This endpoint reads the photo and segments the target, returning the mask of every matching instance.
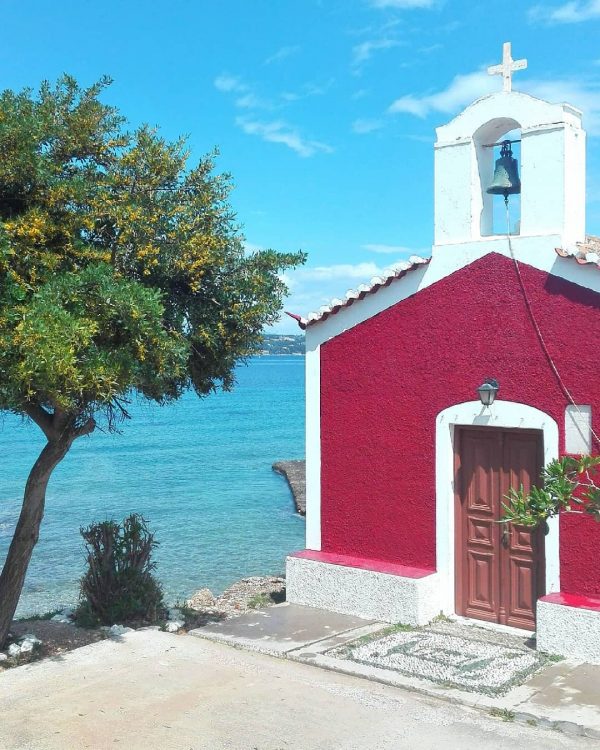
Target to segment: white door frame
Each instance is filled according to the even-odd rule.
[[[520,403],[496,400],[492,407],[484,408],[478,400],[457,404],[441,411],[436,418],[436,548],[437,570],[440,577],[441,604],[443,613],[447,615],[455,614],[455,502],[454,479],[454,446],[455,426],[486,426],[513,429],[528,429],[542,430],[544,465],[559,457],[559,432],[557,423],[547,414],[533,407]],[[560,592],[559,518],[548,520],[549,531],[545,538],[545,573],[546,593]]]

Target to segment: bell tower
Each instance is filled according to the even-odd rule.
[[[436,130],[435,157],[435,209],[434,256],[448,245],[460,245],[468,255],[478,256],[490,251],[503,252],[509,230],[515,251],[524,253],[547,252],[548,246],[572,249],[585,238],[585,132],[582,128],[580,111],[567,104],[553,104],[512,90],[512,73],[527,66],[526,60],[512,61],[510,43],[505,43],[502,64],[488,69],[488,73],[503,75],[503,90],[477,100],[450,122]],[[509,225],[498,208],[507,166],[510,180],[508,195]],[[500,163],[502,143],[508,140],[516,144],[514,151],[520,172],[507,160]],[[504,152],[507,159],[513,156],[513,152]],[[517,186],[520,177],[520,195]]]

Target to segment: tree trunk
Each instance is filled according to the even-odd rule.
[[[31,471],[27,480],[21,512],[0,577],[0,649],[4,645],[18,604],[33,549],[38,540],[40,524],[43,518],[46,490],[51,473],[67,453],[73,441],[73,435],[67,435],[49,441],[42,450]]]

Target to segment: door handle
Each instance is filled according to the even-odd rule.
[[[509,545],[510,535],[510,530],[508,526],[508,524],[504,524],[501,539],[502,544],[506,549]]]

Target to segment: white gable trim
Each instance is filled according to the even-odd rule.
[[[341,308],[337,313],[306,327],[306,341],[307,349],[315,347],[368,319],[414,294],[422,288],[426,271],[430,264],[425,264],[409,270],[405,276],[391,282],[388,286],[382,287],[376,292],[355,301],[352,305]]]
[[[581,111],[568,104],[553,104],[546,101],[518,91],[494,93],[480,98],[468,106],[452,120],[436,129],[437,141],[436,146],[453,145],[456,141],[465,140],[482,125],[491,121],[506,118],[508,112],[512,116],[517,112],[521,129],[526,132],[549,128],[566,127],[581,127]]]
[[[454,461],[454,435],[456,426],[485,426],[515,429],[534,429],[543,431],[544,464],[559,457],[559,433],[557,423],[547,414],[533,407],[520,403],[496,400],[491,409],[484,409],[479,401],[474,401],[457,404],[440,412],[436,419],[436,549],[437,571],[440,577],[442,597],[442,611],[447,615],[455,614],[455,522]],[[545,537],[546,579],[546,594],[560,592],[559,518],[549,519],[549,532]]]
[[[320,369],[320,346],[309,347],[307,339],[305,366],[306,377],[305,382],[305,444],[306,502],[306,549],[321,551],[321,429],[320,398],[321,392]]]
[[[492,252],[511,257],[508,239],[504,236],[454,245],[434,246],[430,263],[410,270],[406,275],[392,282],[375,293],[370,294],[324,319],[306,327],[307,352],[387,309]],[[561,258],[555,253],[554,248],[563,246],[560,235],[522,236],[510,237],[515,258],[526,264],[600,294],[600,271],[595,266],[578,264],[573,258]]]

